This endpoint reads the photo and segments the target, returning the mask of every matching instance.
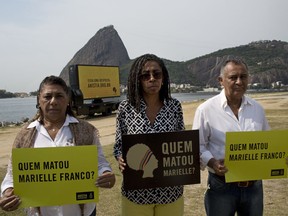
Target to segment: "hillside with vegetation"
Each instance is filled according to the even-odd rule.
[[[169,71],[170,77],[174,84],[188,84],[192,86],[205,87],[219,87],[217,79],[220,69],[221,64],[232,55],[241,57],[246,60],[251,74],[251,83],[256,86],[262,88],[271,88],[272,84],[279,85],[288,85],[288,43],[283,41],[269,40],[263,40],[236,47],[223,49],[197,58],[182,62],[165,59],[164,60]],[[112,25],[101,29],[80,49],[61,71],[60,76],[69,83],[68,69],[69,65],[74,64],[109,65],[120,66],[120,83],[126,86],[128,73],[133,60],[129,58],[126,48],[117,32]]]
[[[271,87],[271,84],[279,81],[284,85],[288,85],[288,43],[286,42],[273,40],[273,41],[265,40],[267,41],[260,41],[252,42],[247,45],[244,45],[232,48],[223,49],[192,60],[186,62],[189,74],[194,74],[196,78],[195,84],[202,85],[217,86],[218,84],[216,80],[219,73],[221,64],[224,61],[232,55],[235,56],[239,56],[245,60],[248,65],[251,78],[251,83],[256,83],[260,84],[263,88],[267,88]]]

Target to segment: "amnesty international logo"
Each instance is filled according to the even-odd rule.
[[[143,171],[143,178],[151,177],[155,177],[153,175],[153,171],[158,168],[158,161],[155,156],[151,150],[147,145],[140,143],[135,145],[130,148],[129,149],[127,153],[127,162],[128,166],[134,170],[139,171],[137,170]]]

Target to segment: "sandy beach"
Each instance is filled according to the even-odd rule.
[[[106,117],[98,116],[92,119],[88,119],[89,122],[95,126],[99,130],[100,136],[100,140],[102,145],[108,145],[114,143],[115,135],[115,113],[110,116]],[[263,106],[265,110],[268,109],[288,109],[288,92],[284,93],[280,93],[268,94],[270,93],[262,94],[257,94],[250,96],[255,99]],[[0,129],[0,143],[1,149],[0,166],[5,167],[8,161],[14,139],[17,133],[20,129],[20,127],[8,127]],[[191,128],[195,111],[199,104],[200,104],[204,101],[197,101],[199,102],[182,103],[184,118],[185,125]]]

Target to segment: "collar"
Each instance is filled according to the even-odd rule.
[[[220,93],[220,100],[221,106],[222,108],[226,108],[228,106],[227,99],[225,94],[225,90],[223,89]],[[244,95],[243,95],[241,104],[240,108],[242,106],[248,105],[252,105],[252,103],[249,98]]]
[[[63,126],[67,126],[71,123],[79,123],[79,121],[74,117],[67,114],[66,117],[65,121],[63,125]],[[34,120],[36,121],[31,122],[28,126],[27,128],[31,128],[36,127],[37,130],[41,125],[39,121],[38,120]]]

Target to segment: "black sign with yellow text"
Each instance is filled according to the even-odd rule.
[[[123,173],[124,189],[139,189],[160,187],[181,185],[194,184],[200,183],[200,170],[199,147],[199,130],[185,130],[187,131],[172,132],[143,134],[123,135],[122,139],[123,147],[123,158],[127,164]]]

